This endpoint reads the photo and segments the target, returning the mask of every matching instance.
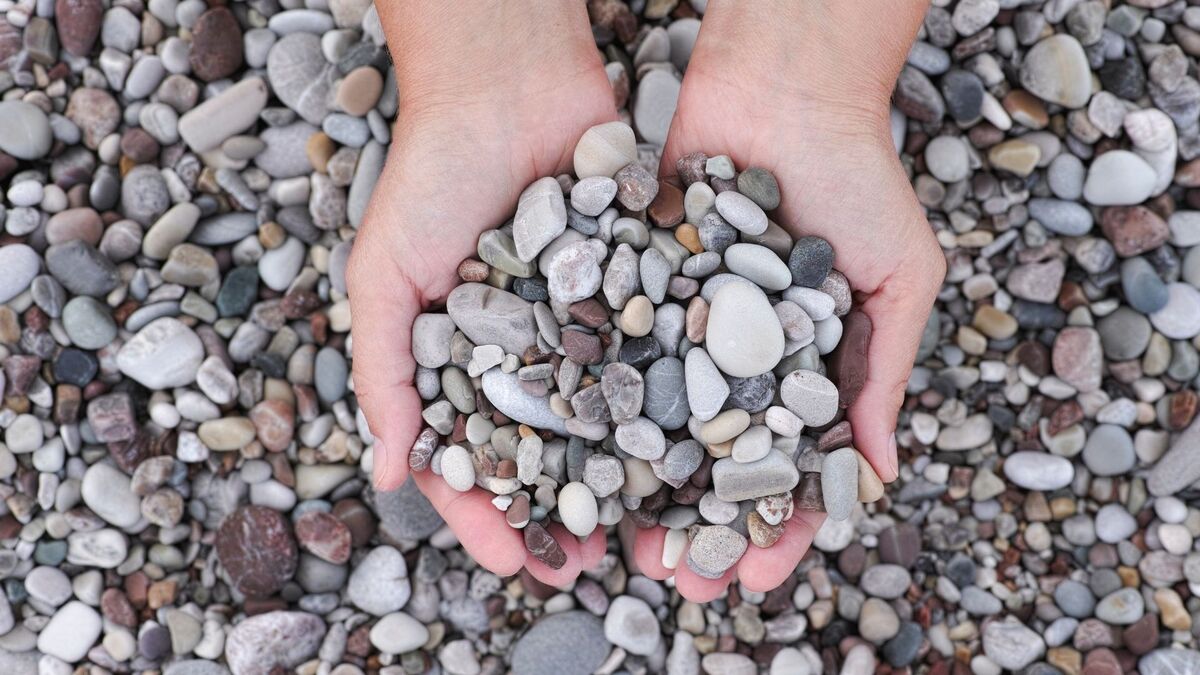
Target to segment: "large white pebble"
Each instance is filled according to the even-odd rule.
[[[581,482],[570,482],[561,488],[558,498],[558,510],[564,525],[570,532],[580,537],[586,537],[595,529],[598,522],[598,507],[595,497],[590,488]]]
[[[706,330],[705,346],[712,360],[723,373],[736,377],[752,377],[767,372],[777,365],[784,352],[784,334],[777,316],[763,291],[749,282],[737,281],[723,286],[713,295]]]

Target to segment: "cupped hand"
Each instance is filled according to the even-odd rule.
[[[865,385],[846,413],[853,427],[855,445],[886,483],[897,478],[895,424],[922,331],[945,274],[944,258],[895,152],[888,125],[888,99],[895,74],[881,73],[875,92],[865,86],[855,100],[822,100],[821,87],[790,86],[760,68],[761,64],[745,65],[748,50],[730,53],[716,35],[702,31],[686,75],[660,167],[662,176],[674,175],[677,158],[691,152],[730,156],[739,170],[754,166],[771,170],[779,184],[783,199],[773,217],[795,238],[812,234],[826,239],[835,251],[835,268],[845,274],[855,295],[855,310],[863,312],[873,328],[867,348]],[[663,527],[638,531],[634,548],[641,572],[659,579],[675,574],[677,587],[684,596],[699,603],[717,597],[735,576],[751,591],[766,591],[781,584],[797,566],[824,520],[824,514],[796,512],[777,544],[764,550],[751,545],[736,567],[717,580],[704,579],[687,568],[685,551],[674,571],[662,566]]]
[[[353,376],[355,392],[376,440],[372,452],[375,487],[384,490],[400,487],[409,475],[408,454],[422,426],[422,403],[414,386],[415,363],[410,348],[412,323],[422,311],[441,304],[458,282],[458,263],[475,255],[478,235],[504,222],[513,213],[519,193],[534,180],[569,170],[575,142],[590,126],[617,118],[612,91],[595,49],[590,48],[576,58],[561,54],[537,72],[526,70],[505,81],[495,81],[482,88],[463,86],[460,91],[413,92],[405,99],[405,86],[391,150],[353,249],[347,280],[353,316]],[[561,586],[597,563],[607,547],[603,528],[582,543],[559,525],[548,527],[568,556],[568,564],[555,571],[526,553],[521,531],[511,528],[491,501],[492,495],[477,487],[460,494],[429,471],[414,472],[414,479],[474,559],[497,574],[511,575],[525,566],[542,582]]]

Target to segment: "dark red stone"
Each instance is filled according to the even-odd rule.
[[[861,311],[851,311],[843,321],[844,328],[841,342],[831,361],[831,371],[834,375],[833,379],[839,390],[841,407],[846,408],[851,407],[866,384],[868,369],[868,357],[872,331],[871,320]]]
[[[530,554],[547,566],[553,569],[560,569],[566,564],[566,554],[551,534],[540,524],[536,522],[529,522],[523,530],[525,545]]]
[[[1123,257],[1134,256],[1159,247],[1169,238],[1170,232],[1166,222],[1158,215],[1149,209],[1141,206],[1120,206],[1105,208],[1101,215],[1101,226],[1105,236],[1112,244],[1118,255]]]
[[[218,559],[238,591],[251,598],[265,598],[278,592],[295,573],[298,561],[297,545],[287,520],[278,512],[265,506],[242,506],[222,522],[216,537],[216,548]]]
[[[59,41],[63,49],[76,56],[87,56],[94,46],[101,29],[104,9],[101,0],[55,0],[55,19]],[[239,50],[241,42],[239,38]]]
[[[308,511],[295,522],[295,534],[301,548],[330,563],[343,564],[349,560],[352,538],[349,528],[335,516],[329,513],[320,511]]]
[[[193,28],[190,61],[193,74],[201,80],[209,82],[231,76],[243,63],[243,46],[242,31],[233,13],[225,7],[217,5],[200,15]]]

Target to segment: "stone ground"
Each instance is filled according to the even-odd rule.
[[[165,672],[169,675],[300,673],[749,673],[881,672],[1200,673],[1200,422],[1195,421],[1200,363],[1200,81],[1200,9],[1183,1],[937,0],[896,86],[893,125],[897,146],[947,257],[950,271],[921,347],[899,426],[901,477],[884,498],[824,527],[808,557],[783,587],[764,595],[733,586],[727,596],[701,607],[636,572],[616,531],[603,564],[568,589],[548,589],[526,575],[503,580],[473,565],[414,488],[376,495],[365,472],[371,441],[348,380],[351,324],[343,274],[356,229],[386,154],[397,95],[376,12],[367,0],[208,5],[200,0],[0,0],[0,390],[0,580],[0,673]],[[589,11],[616,97],[652,157],[664,138],[704,0],[590,0]]]

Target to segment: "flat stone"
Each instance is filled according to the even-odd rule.
[[[514,374],[505,373],[499,369],[492,369],[482,374],[482,386],[484,394],[496,409],[501,411],[509,418],[536,428],[550,430],[562,436],[568,435],[563,419],[552,411],[547,398],[532,396],[522,388],[518,377]]]
[[[480,345],[499,344],[507,353],[521,355],[527,349],[536,345],[537,329],[533,314],[533,305],[513,294],[481,283],[466,283],[455,288],[446,299],[446,311],[457,326],[474,343]]]
[[[97,463],[88,468],[83,477],[81,488],[81,493],[84,503],[100,517],[114,526],[122,528],[131,528],[141,520],[141,498],[132,492],[129,476],[109,464]]]
[[[1028,202],[1030,216],[1039,222],[1047,229],[1056,233],[1068,236],[1080,236],[1087,233],[1093,226],[1094,220],[1090,211],[1081,204],[1063,199],[1035,198]]]
[[[1161,497],[1175,494],[1200,479],[1200,418],[1197,418],[1176,438],[1167,451],[1152,468],[1147,479],[1147,488],[1152,495]]]
[[[1200,291],[1188,284],[1175,282],[1167,285],[1168,297],[1167,303],[1162,309],[1149,315],[1150,320],[1156,330],[1168,338],[1176,340],[1189,339],[1200,334]]]
[[[662,429],[650,419],[639,417],[629,423],[618,425],[614,436],[619,447],[627,453],[641,459],[650,460],[655,460],[661,457],[665,451],[665,440]]]
[[[279,99],[303,118],[313,124],[320,124],[329,112],[328,104],[333,85],[336,69],[325,60],[321,50],[320,37],[306,32],[296,32],[284,36],[272,46],[268,55],[267,70],[272,89]]]
[[[1101,226],[1107,239],[1111,242],[1117,254],[1123,257],[1138,255],[1159,247],[1169,239],[1170,231],[1166,222],[1154,212],[1142,206],[1121,206],[1104,209],[1101,216]],[[1122,175],[1122,179],[1132,184],[1136,181],[1136,175]]]
[[[660,146],[665,143],[671,122],[674,116],[681,85],[680,81],[668,71],[654,68],[640,78],[637,93],[632,111],[634,122],[640,135],[649,143]]]
[[[1100,205],[1136,205],[1147,199],[1154,191],[1157,179],[1154,169],[1137,155],[1131,152],[1122,150],[1114,150],[1103,154],[1094,160],[1089,168],[1083,192],[1084,199],[1090,203]]]
[[[1024,668],[1042,657],[1046,648],[1042,636],[1015,620],[996,621],[985,624],[982,635],[983,652],[995,663],[1003,668],[1015,671]]]
[[[717,211],[724,220],[739,231],[751,235],[761,235],[767,230],[768,220],[762,208],[748,197],[735,191],[726,191],[716,195],[714,205]]]
[[[178,127],[180,137],[194,152],[206,152],[217,147],[228,138],[245,130],[253,124],[266,105],[268,97],[268,86],[262,78],[252,77],[243,80],[225,90],[218,95],[205,101],[180,117]]]
[[[1044,452],[1032,451],[1019,451],[1007,457],[1004,463],[1004,473],[1007,478],[1020,487],[1028,490],[1043,491],[1051,491],[1066,487],[1074,477],[1074,467],[1068,459]]]
[[[1095,329],[1080,327],[1069,327],[1062,330],[1055,340],[1052,355],[1052,362],[1055,374],[1081,392],[1089,392],[1098,389],[1101,383],[1101,372],[1103,365],[1103,354],[1100,335]]]
[[[234,675],[266,675],[276,668],[294,668],[316,654],[325,635],[326,626],[318,616],[304,612],[281,611],[277,610],[249,617],[236,624],[225,641],[225,657]]]
[[[712,484],[718,498],[727,502],[736,502],[746,499],[754,499],[789,491],[799,483],[799,473],[794,463],[783,453],[777,450],[771,450],[763,459],[748,463],[741,463],[729,458],[719,459],[712,467]],[[857,485],[857,464],[855,464],[855,485]]]
[[[643,414],[664,430],[675,430],[685,426],[691,411],[689,404],[689,393],[685,383],[685,366],[679,359],[672,357],[665,357],[655,361],[644,373],[644,392],[642,404]]]
[[[193,382],[204,356],[203,344],[194,332],[179,320],[164,316],[149,323],[124,345],[117,354],[116,363],[122,373],[151,389],[163,389],[188,385]]]
[[[119,279],[116,267],[110,259],[91,245],[81,240],[74,240],[51,246],[45,252],[45,263],[48,270],[61,285],[75,295],[102,297],[118,286]]]
[[[836,386],[826,377],[813,371],[803,370],[796,370],[784,377],[780,385],[780,397],[786,407],[795,414],[808,426],[822,426],[833,420],[838,411],[839,393]]]
[[[545,614],[517,639],[510,652],[512,672],[528,675],[582,675],[591,673],[600,667],[612,648],[605,635],[605,624],[601,619],[585,611],[575,610],[558,613]],[[563,649],[562,645],[570,645],[571,649]],[[659,635],[656,627],[653,635]]]
[[[821,471],[821,484],[825,510],[832,520],[844,520],[850,516],[853,506],[857,503],[859,469],[857,455],[853,448],[841,448],[830,453],[823,459]]]

